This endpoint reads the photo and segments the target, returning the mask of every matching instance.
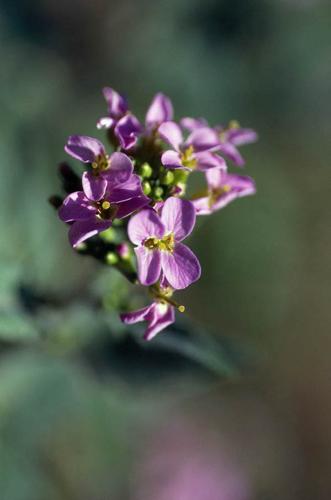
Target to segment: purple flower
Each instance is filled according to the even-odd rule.
[[[159,134],[163,140],[172,146],[174,150],[167,150],[162,154],[161,161],[164,166],[170,168],[179,168],[187,170],[205,170],[217,167],[225,169],[226,165],[224,159],[217,155],[213,151],[219,144],[219,139],[216,132],[210,128],[206,127],[200,127],[193,131],[185,141],[180,127],[174,122],[169,121],[161,124],[158,130]]]
[[[215,147],[215,151],[217,150],[226,156],[237,166],[242,167],[246,162],[238,150],[237,147],[257,141],[258,137],[257,133],[254,130],[246,128],[241,128],[237,121],[232,121],[227,128],[221,125],[216,126],[212,130],[218,135],[218,146]],[[202,128],[210,128],[207,121],[202,118],[194,119],[196,118],[185,117],[180,122],[182,127],[192,132]]]
[[[153,303],[148,306],[138,310],[126,313],[122,313],[120,316],[121,320],[126,324],[133,324],[144,321],[149,322],[144,336],[144,340],[150,340],[157,335],[160,331],[164,329],[175,321],[175,308],[181,312],[185,312],[185,307],[172,300],[173,290],[163,277],[160,285],[154,285],[149,289],[154,297]]]
[[[208,188],[205,196],[192,200],[198,215],[205,215],[210,214],[222,208],[237,198],[254,194],[256,192],[255,183],[253,179],[247,176],[243,176],[231,174],[224,172],[219,169],[210,169],[206,174]]]
[[[101,129],[104,128],[108,129],[114,127],[118,120],[126,114],[128,110],[128,105],[126,99],[110,87],[105,87],[103,90],[103,94],[108,106],[108,116],[106,117],[100,118],[97,124],[97,128]]]
[[[138,274],[140,282],[147,286],[158,282],[162,270],[169,284],[175,289],[182,289],[199,279],[201,272],[199,261],[190,249],[180,242],[190,234],[195,224],[196,215],[193,203],[172,196],[165,201],[160,216],[151,208],[145,208],[130,219],[128,226],[128,234],[131,242],[137,245],[135,251],[138,263]]]
[[[104,197],[108,184],[112,183],[113,185],[125,183],[130,177],[133,171],[133,166],[131,161],[125,154],[117,152],[113,154],[109,157],[106,153],[105,149],[101,142],[93,138],[85,136],[70,136],[65,147],[65,151],[70,155],[79,160],[85,163],[90,163],[92,168],[92,172],[84,172],[82,179],[83,187],[84,191],[89,199],[97,201]]]
[[[154,97],[147,111],[146,116],[145,123],[148,130],[156,128],[164,122],[172,120],[173,116],[173,108],[171,100],[168,97],[161,93],[157,93]]]
[[[86,183],[83,187],[84,191],[75,192],[66,197],[62,205],[59,210],[59,217],[63,221],[71,224],[69,231],[69,241],[74,248],[87,239],[110,227],[114,218],[120,219],[129,215],[135,211],[145,206],[150,200],[142,193],[140,178],[136,175],[131,175],[129,179],[123,184],[108,184],[107,189],[102,198],[98,200],[90,197],[90,188],[85,191]]]
[[[129,113],[122,118],[118,121],[114,129],[114,133],[118,140],[120,145],[124,150],[128,150],[132,148],[137,142],[139,136],[143,130],[141,125],[137,118],[133,114]]]

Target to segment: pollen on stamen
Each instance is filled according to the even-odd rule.
[[[103,201],[101,207],[102,205],[102,209],[104,210],[108,210],[109,209],[111,205],[109,201]]]
[[[178,307],[178,311],[182,313],[186,312],[185,311],[185,306],[183,305],[179,305]]]

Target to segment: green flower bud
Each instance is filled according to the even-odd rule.
[[[110,265],[114,265],[118,263],[119,259],[117,255],[113,252],[108,252],[106,255],[106,263]]]
[[[142,186],[143,191],[146,196],[148,196],[151,192],[151,188],[152,190],[150,183],[147,181],[143,181]]]
[[[182,183],[186,183],[189,173],[189,172],[180,169],[176,169],[176,171],[172,173],[174,173],[174,184]]]
[[[153,172],[152,168],[148,163],[144,163],[139,169],[139,174],[144,178],[150,178]]]
[[[164,191],[162,187],[156,187],[155,189],[154,187],[153,193],[153,197],[156,199],[161,199],[162,195],[163,195]]]
[[[111,243],[115,241],[117,236],[116,231],[114,228],[111,227],[106,230],[100,233],[100,237],[105,241]]]
[[[170,170],[169,170],[162,176],[161,180],[162,184],[168,186],[172,184],[175,178],[174,173]]]

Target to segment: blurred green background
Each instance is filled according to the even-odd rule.
[[[33,0],[0,0],[1,73],[0,90],[1,213],[0,294],[0,500],[127,500],[201,500],[331,499],[331,434],[330,243],[329,218],[330,90],[331,6],[327,0],[172,0],[166,2],[146,0]],[[181,295],[189,313],[181,328],[190,332],[183,339],[165,335],[148,346],[140,344],[141,329],[128,334],[118,321],[114,311],[128,291],[118,274],[72,252],[64,229],[46,199],[60,189],[56,166],[65,157],[63,146],[69,134],[101,135],[95,128],[96,120],[106,112],[100,89],[107,84],[128,96],[132,109],[142,118],[153,95],[160,90],[172,98],[177,116],[205,116],[212,124],[236,119],[259,132],[260,142],[244,149],[248,174],[256,178],[258,195],[238,201],[213,216],[201,220],[190,242],[202,262],[202,280]]]

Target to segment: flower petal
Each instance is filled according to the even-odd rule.
[[[176,241],[181,241],[191,233],[195,224],[196,218],[195,210],[193,204],[187,200],[174,197],[170,197],[165,202],[162,209],[161,219],[165,226],[167,232],[174,233]]]
[[[113,184],[122,184],[128,181],[133,171],[133,166],[132,162],[129,157],[125,154],[120,152],[116,152],[111,155],[110,160],[110,166],[103,173],[103,177]]]
[[[201,274],[201,269],[199,261],[192,251],[185,245],[181,243],[177,243],[172,253],[165,251],[161,253],[161,266],[167,280],[174,289],[182,289],[187,287],[192,283],[199,279]]]
[[[144,336],[145,340],[150,340],[156,336],[157,334],[175,321],[175,314],[174,307],[161,303],[156,303],[154,309],[151,313],[153,317],[149,324],[147,328]]]
[[[212,213],[213,211],[210,205],[210,200],[209,196],[205,196],[207,197],[203,197],[192,200],[192,202],[195,208],[197,216],[198,215],[208,215]]]
[[[165,227],[163,223],[157,213],[151,208],[145,208],[131,218],[128,224],[128,235],[131,242],[135,244],[140,244],[147,238],[153,236],[157,238],[161,238],[165,233]]]
[[[75,135],[69,137],[67,143],[64,148],[67,153],[73,157],[85,163],[90,163],[94,161],[97,155],[101,155],[105,154],[105,150],[102,143],[96,139],[88,136],[81,136]]]
[[[220,156],[210,152],[206,151],[207,152],[199,152],[194,155],[197,161],[197,166],[198,170],[204,171],[210,169],[219,168],[225,170],[227,169],[227,166],[225,160],[221,157]]]
[[[172,120],[173,116],[173,108],[171,100],[166,96],[162,93],[157,93],[154,97],[147,111],[146,118],[146,126],[151,128],[155,126],[159,126],[163,122]]]
[[[185,142],[189,147],[191,144],[196,152],[201,151],[206,151],[214,148],[219,145],[219,138],[217,133],[212,128],[208,127],[201,127],[194,129]]]
[[[184,128],[191,132],[196,129],[199,128],[208,126],[208,122],[203,118],[197,118],[185,117],[180,120],[180,125]]]
[[[117,203],[117,209],[116,218],[120,219],[126,217],[136,211],[139,210],[147,205],[150,201],[150,200],[147,196],[143,195],[142,195],[130,199],[120,203]]]
[[[178,151],[180,146],[183,142],[183,136],[180,128],[174,121],[168,121],[161,124],[158,130],[160,136],[163,140],[171,145],[174,149]]]
[[[139,196],[143,195],[141,184],[141,180],[138,175],[134,174],[129,177],[129,179],[125,183],[113,186],[109,186],[108,185],[109,189],[106,196],[109,201],[117,203],[125,201],[133,198]]]
[[[115,128],[115,134],[120,142],[121,147],[126,150],[131,148],[137,143],[138,136],[142,129],[140,124],[138,120],[133,114],[128,114],[121,118],[118,122]]]
[[[82,191],[72,193],[66,197],[63,203],[59,209],[58,214],[60,219],[65,222],[69,222],[77,220],[84,220],[89,219],[92,215],[96,213],[96,209],[90,204],[90,202]]]
[[[120,314],[120,318],[123,323],[128,324],[134,324],[138,322],[145,321],[150,311],[154,308],[155,304],[153,302],[152,304],[146,307],[133,311],[132,311],[125,313]]]
[[[245,163],[245,161],[242,156],[238,150],[234,145],[229,142],[227,142],[219,145],[219,147],[218,151],[219,151],[226,156],[236,165],[242,167]]]
[[[97,217],[91,217],[90,219],[77,221],[72,224],[69,231],[69,241],[74,248],[87,239],[94,236],[99,233],[107,229],[111,226],[111,221],[98,219]]]
[[[113,89],[109,87],[105,87],[103,90],[103,94],[108,106],[108,112],[110,117],[118,119],[126,113],[128,109],[128,105],[126,99]]]
[[[177,151],[169,150],[163,153],[161,157],[161,162],[165,167],[172,168],[183,168],[182,162],[180,156],[180,155]]]
[[[159,278],[161,270],[161,258],[159,250],[152,250],[148,249],[143,246],[135,247],[135,253],[137,258],[138,270],[138,274],[139,280],[142,285],[148,286],[154,284]]]
[[[96,127],[99,129],[108,129],[112,128],[115,124],[116,123],[114,119],[109,117],[101,117],[97,122]]]
[[[101,175],[95,175],[91,172],[84,172],[82,178],[82,183],[84,192],[87,198],[94,201],[100,201],[104,196],[106,191],[107,185],[107,180]]]
[[[258,139],[258,135],[255,131],[251,129],[237,128],[232,128],[234,129],[230,129],[227,133],[227,140],[233,144],[237,146],[239,146],[252,143],[257,141]]]

